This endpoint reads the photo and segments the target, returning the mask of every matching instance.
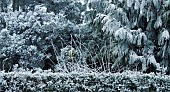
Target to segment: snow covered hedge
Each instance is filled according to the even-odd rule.
[[[170,82],[169,78],[170,76],[161,75],[147,74],[143,74],[139,72],[125,71],[127,72],[119,73],[98,73],[94,72],[90,73],[79,72],[63,73],[53,73],[49,70],[43,71],[41,69],[37,69],[33,71],[27,71],[22,69],[18,69],[13,72],[5,73],[4,71],[0,71],[0,91],[19,91],[30,92],[49,91],[70,92],[76,92],[80,91],[87,92],[117,92],[121,91],[132,92],[166,92],[170,91]]]

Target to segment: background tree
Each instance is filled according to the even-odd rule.
[[[83,5],[80,1],[70,0],[28,0],[13,0],[12,5],[13,10],[18,12],[12,12],[2,13],[1,20],[2,38],[8,37],[10,43],[2,44],[2,48],[1,53],[7,55],[1,57],[2,62],[13,60],[12,59],[16,54],[20,58],[16,61],[23,61],[20,65],[24,67],[32,66],[33,62],[37,60],[37,64],[34,63],[35,67],[41,67],[44,65],[40,62],[48,61],[52,61],[56,64],[58,63],[57,59],[60,55],[61,49],[67,46],[70,46],[78,51],[79,55],[83,56],[83,61],[86,61],[90,67],[99,70],[106,70],[110,71],[112,65],[112,70],[116,72],[115,70],[119,69],[123,70],[125,68],[129,69],[133,65],[135,70],[137,66],[141,67],[138,70],[142,69],[144,71],[152,72],[161,67],[167,67],[167,75],[170,69],[169,56],[170,56],[169,49],[169,33],[170,11],[169,13],[170,3],[169,1],[161,0],[104,0],[87,0]],[[20,43],[16,43],[23,40],[21,48],[17,47]],[[50,56],[51,60],[47,59],[46,56]],[[18,49],[21,51],[16,53]],[[19,37],[15,40],[14,39],[15,37]],[[35,58],[30,58],[31,55]],[[2,41],[6,42],[3,38]],[[20,7],[21,11],[18,11]],[[9,31],[4,31],[3,29],[7,30]],[[8,48],[4,47],[7,46]]]
[[[12,7],[14,12],[15,10],[19,11],[19,6],[20,6],[19,4],[19,0],[12,0]]]
[[[168,59],[169,55],[165,50],[169,47],[167,44],[160,47],[158,40],[162,39],[166,40],[164,44],[169,41],[169,31],[165,31],[170,29],[166,26],[168,21],[163,22],[164,18],[168,20],[170,20],[166,17],[170,15],[166,12],[170,4],[169,1],[163,1],[155,0],[157,1],[145,0],[141,0],[143,1],[137,0],[119,0],[105,1],[97,0],[95,1],[89,1],[88,4],[89,10],[86,12],[91,12],[92,17],[87,13],[86,17],[90,19],[90,21],[86,22],[91,24],[89,25],[93,25],[94,24],[96,20],[99,21],[103,21],[101,20],[107,21],[105,16],[109,16],[109,18],[114,18],[118,21],[122,24],[120,25],[124,27],[114,31],[110,30],[115,26],[105,26],[105,28],[110,28],[109,33],[115,34],[114,35],[114,37],[118,44],[115,48],[113,54],[115,54],[118,62],[121,63],[120,65],[124,64],[127,65],[131,63],[128,61],[135,60],[132,62],[138,62],[145,63],[147,71],[147,67],[154,66],[151,68],[159,68],[159,62],[163,62],[165,63],[160,63],[161,67],[168,65],[169,61]],[[116,67],[118,63],[114,61],[114,65],[113,68]],[[99,25],[101,24],[96,24],[99,29],[103,27]],[[132,55],[129,53],[133,52],[134,54]],[[102,15],[101,18],[97,16]],[[165,12],[164,16],[161,15]],[[92,11],[96,13],[92,14]],[[164,34],[164,32],[166,32],[167,35]],[[103,36],[100,36],[96,38],[99,38]],[[127,51],[127,54],[123,53]],[[93,28],[97,29],[93,26],[92,28]],[[163,34],[165,36],[160,36]],[[101,7],[96,7],[99,6]],[[165,55],[166,52],[166,57]]]
[[[7,12],[7,1],[5,0],[1,0],[0,2],[0,6],[1,10],[0,11],[3,12]]]

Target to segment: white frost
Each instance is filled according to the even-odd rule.
[[[159,63],[157,63],[155,58],[154,55],[150,55],[152,56],[149,56],[147,61],[147,65],[152,64],[157,68],[159,68],[160,64],[159,66]]]
[[[169,33],[167,29],[163,29],[163,32],[160,34],[158,42],[159,45],[164,45],[166,40],[168,40],[170,38]]]
[[[131,7],[134,2],[134,0],[127,0],[127,7]]]

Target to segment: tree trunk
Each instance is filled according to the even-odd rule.
[[[13,0],[12,7],[13,7],[13,11],[17,10],[18,12],[19,10],[19,0]]]
[[[26,0],[20,0],[19,4],[20,2],[20,7],[23,12],[27,11],[26,10]]]
[[[0,11],[5,12],[7,12],[7,4],[6,0],[0,0],[0,4],[1,10]]]

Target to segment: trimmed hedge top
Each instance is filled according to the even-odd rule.
[[[121,91],[126,92],[154,92],[166,92],[170,91],[170,76],[164,75],[158,74],[160,75],[150,74],[144,74],[140,72],[128,71],[121,73],[99,73],[95,72],[89,73],[80,72],[62,73],[52,73],[51,70],[42,71],[41,69],[37,69],[37,70],[28,71],[22,70],[6,73],[3,71],[0,72],[0,82],[1,80],[0,87],[0,91],[19,91],[28,92],[47,91],[68,92],[117,92]]]

